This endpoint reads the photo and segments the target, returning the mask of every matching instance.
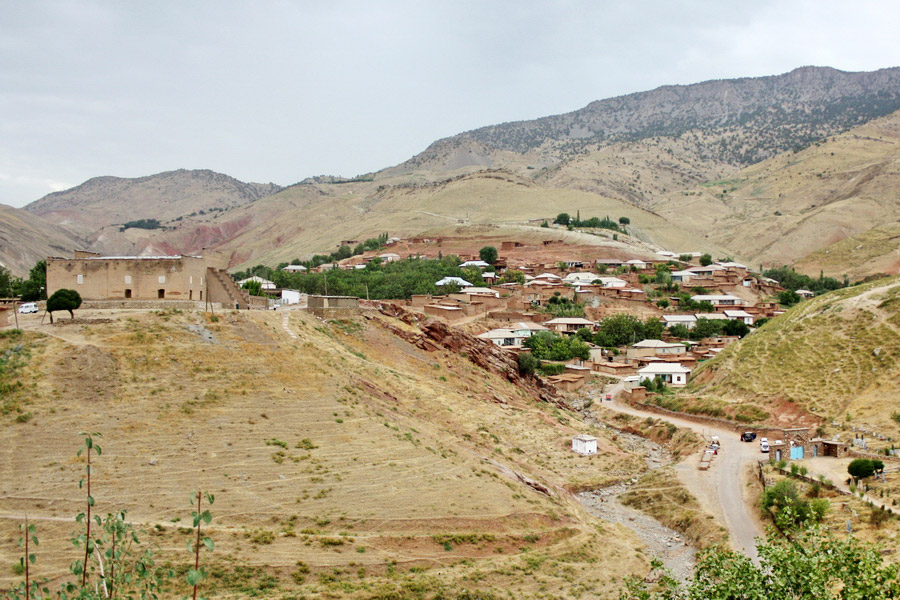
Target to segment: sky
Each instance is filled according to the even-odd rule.
[[[810,64],[857,72],[900,65],[900,1],[688,0],[399,1],[163,1],[155,2],[0,0],[0,203],[18,207],[96,176],[137,177],[180,168],[211,169],[243,180],[288,185],[317,174],[353,176],[399,164],[441,138],[486,125],[569,112],[596,100],[673,84],[688,84],[711,79],[772,75]]]

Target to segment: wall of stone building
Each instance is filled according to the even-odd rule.
[[[140,300],[172,299],[177,300],[202,300],[206,284],[206,261],[202,258],[185,256],[177,258],[80,258],[71,259],[51,258],[47,260],[47,292],[49,296],[59,289],[72,289],[78,292],[84,300],[133,299]]]
[[[359,298],[347,296],[319,296],[310,295],[308,299],[308,305],[309,309],[344,308],[355,309],[359,307]]]

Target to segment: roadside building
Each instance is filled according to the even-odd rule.
[[[662,379],[666,384],[675,387],[681,387],[686,385],[691,370],[677,363],[654,362],[638,370],[638,375],[641,381],[648,379],[652,380],[658,377]]]

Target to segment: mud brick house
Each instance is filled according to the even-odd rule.
[[[200,255],[146,256],[106,256],[84,251],[75,251],[73,258],[48,257],[47,262],[47,296],[60,289],[74,289],[85,300],[189,300],[219,303],[224,306],[245,309],[249,307],[249,296],[246,290],[241,290],[224,270],[228,263],[220,253],[210,252]]]

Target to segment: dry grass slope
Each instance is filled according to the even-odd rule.
[[[32,414],[26,423],[17,422],[15,409],[2,417],[0,428],[5,457],[0,466],[0,566],[15,563],[14,527],[25,511],[37,522],[41,539],[39,573],[57,579],[64,576],[73,515],[79,510],[77,431],[103,431],[104,453],[96,467],[94,489],[99,513],[126,508],[129,518],[152,530],[151,539],[174,564],[183,563],[188,493],[199,488],[216,493],[212,534],[216,541],[213,586],[225,595],[279,597],[288,594],[335,598],[425,598],[462,589],[507,590],[517,598],[612,596],[624,573],[646,569],[647,561],[631,533],[590,519],[566,490],[614,482],[643,469],[641,461],[619,448],[606,432],[587,427],[577,416],[532,400],[519,389],[450,352],[425,352],[395,337],[386,326],[407,327],[380,315],[325,323],[302,312],[290,312],[289,326],[296,339],[285,334],[280,313],[225,313],[214,318],[199,312],[114,313],[112,322],[42,327],[15,340],[29,355],[15,377],[25,391],[20,408]],[[567,445],[576,431],[600,436],[601,455],[589,459],[572,454]],[[509,475],[510,470],[542,483],[554,492],[548,497]],[[0,571],[0,587],[13,581],[12,570]]]
[[[727,347],[717,358],[702,365],[694,374],[689,393],[732,401],[752,400],[763,406],[794,404],[799,408],[814,413],[827,421],[834,419],[870,423],[888,430],[898,430],[898,423],[890,418],[900,399],[900,279],[894,277],[836,291],[802,303],[773,320],[740,342]]]

